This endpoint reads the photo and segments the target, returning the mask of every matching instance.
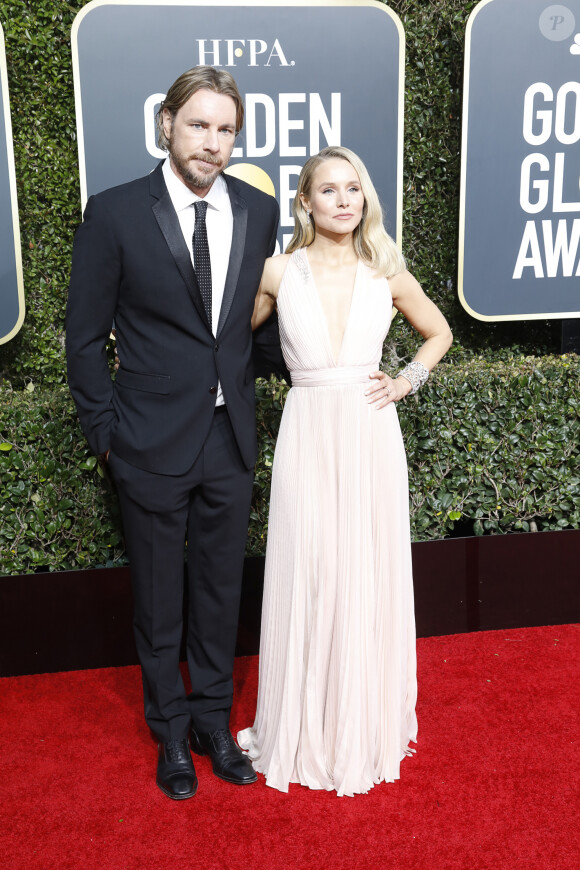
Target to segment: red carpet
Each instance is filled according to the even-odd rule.
[[[419,641],[419,739],[416,756],[403,761],[400,782],[376,787],[367,795],[339,799],[332,793],[311,792],[297,785],[285,796],[266,787],[262,778],[255,786],[239,788],[213,778],[207,759],[196,760],[200,784],[197,796],[187,802],[170,802],[154,785],[156,750],[142,719],[140,675],[136,667],[11,678],[0,681],[2,763],[0,772],[1,866],[12,870],[66,868],[82,870],[173,870],[202,867],[206,870],[310,870],[314,868],[380,868],[466,870],[509,868],[571,870],[579,867],[578,759],[579,703],[578,692],[579,626],[558,626],[423,639]],[[232,716],[234,730],[251,722],[257,683],[257,658],[237,660],[237,704]]]

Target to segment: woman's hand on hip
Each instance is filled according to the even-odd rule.
[[[400,376],[393,380],[386,372],[377,371],[368,375],[372,382],[365,391],[368,403],[373,405],[377,411],[390,403],[398,401],[410,393],[412,388],[410,382],[405,378]]]

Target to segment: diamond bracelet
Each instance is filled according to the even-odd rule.
[[[413,361],[408,364],[397,375],[397,377],[402,376],[406,378],[410,383],[412,387],[411,394],[415,394],[422,385],[423,387],[429,376],[429,370],[421,362]]]

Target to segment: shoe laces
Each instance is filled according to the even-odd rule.
[[[183,739],[179,740],[170,740],[165,744],[166,750],[166,756],[171,763],[179,763],[186,762],[190,757],[187,739]]]
[[[221,729],[211,733],[210,738],[217,752],[222,752],[229,750],[235,750],[237,748],[232,735],[228,729]]]

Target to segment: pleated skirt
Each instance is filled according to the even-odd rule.
[[[273,468],[261,633],[258,700],[254,726],[238,733],[239,745],[248,752],[256,770],[264,774],[268,785],[285,792],[292,781],[316,789],[335,790],[339,796],[366,792],[381,781],[391,782],[399,778],[400,764],[417,738],[416,701],[416,661],[406,456],[394,404],[378,411],[366,403],[363,384],[291,388],[284,409]]]

